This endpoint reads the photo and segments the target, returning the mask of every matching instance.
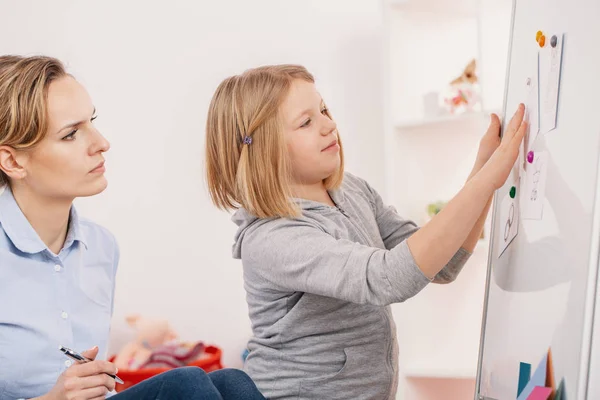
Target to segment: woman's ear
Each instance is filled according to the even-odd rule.
[[[0,170],[6,174],[11,180],[19,180],[25,178],[26,172],[23,164],[24,158],[19,156],[18,152],[13,148],[3,144],[0,148]]]

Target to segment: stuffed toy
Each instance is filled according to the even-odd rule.
[[[452,85],[458,85],[463,83],[467,83],[474,84],[478,83],[478,78],[476,74],[476,70],[477,64],[475,58],[469,62],[469,64],[465,68],[460,76],[449,83]]]
[[[205,357],[205,345],[201,342],[194,343],[178,343],[163,345],[156,348],[152,353],[147,361],[140,365],[139,369],[152,368],[174,368],[188,365]]]
[[[151,357],[154,351],[164,345],[175,343],[178,336],[171,328],[169,324],[166,320],[145,318],[138,315],[131,315],[126,318],[128,325],[135,329],[136,333],[134,340],[124,346],[120,352],[115,357],[114,362],[117,367],[122,370],[133,370],[138,369],[144,365]]]
[[[473,58],[465,68],[460,76],[451,81],[446,91],[442,95],[441,102],[446,108],[446,110],[453,114],[459,114],[468,111],[480,111],[481,107],[479,81],[476,72],[477,63]]]

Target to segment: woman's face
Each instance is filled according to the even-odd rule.
[[[49,85],[47,98],[48,120],[48,131],[42,141],[32,149],[18,150],[16,156],[18,162],[22,167],[23,176],[19,178],[19,184],[24,184],[32,191],[46,197],[65,199],[95,195],[103,191],[107,185],[103,155],[110,147],[109,143],[94,126],[95,109],[87,92],[83,86],[70,76],[65,76],[54,81]]]

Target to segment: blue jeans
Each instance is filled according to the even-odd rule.
[[[182,367],[168,371],[145,380],[111,397],[110,400],[172,400],[176,399],[193,400],[265,400],[250,377],[241,370],[233,369],[225,369],[214,371],[208,374],[198,367]]]

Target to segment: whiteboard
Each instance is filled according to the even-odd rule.
[[[538,135],[531,147],[535,154],[547,153],[546,184],[542,199],[543,211],[540,219],[517,218],[518,233],[502,253],[503,243],[507,231],[506,202],[511,186],[518,188],[519,213],[523,211],[522,203],[531,193],[519,181],[521,165],[527,165],[526,160],[517,162],[507,182],[495,195],[492,220],[492,232],[475,399],[517,399],[519,362],[531,363],[533,371],[550,347],[552,352],[554,376],[557,383],[564,378],[566,399],[600,399],[600,383],[590,381],[587,377],[600,374],[600,344],[591,339],[600,340],[599,326],[593,326],[596,299],[600,211],[598,188],[600,129],[600,25],[600,2],[596,0],[514,0],[504,105],[504,117],[509,120],[519,103],[527,101],[527,78],[532,76],[539,60],[540,110],[546,106],[544,84],[547,76],[541,72],[547,70],[545,52],[551,35],[564,33],[556,129]],[[548,37],[544,49],[540,49],[535,39],[539,29]]]

